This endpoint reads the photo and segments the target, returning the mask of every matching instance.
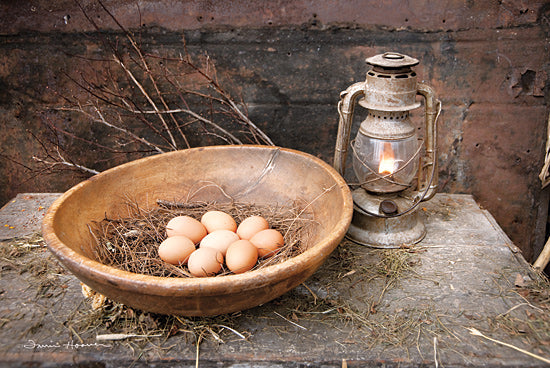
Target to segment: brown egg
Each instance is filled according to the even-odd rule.
[[[166,232],[168,237],[177,236],[175,235],[185,236],[196,244],[207,234],[207,231],[203,224],[197,220],[191,217],[187,216],[178,216],[173,218],[167,223],[166,228]]]
[[[225,257],[227,249],[229,245],[239,240],[239,236],[235,233],[231,231],[227,230],[217,230],[210,233],[203,238],[200,243],[200,247],[209,247],[214,248],[221,252]]]
[[[228,214],[224,212],[220,211],[208,211],[201,217],[201,222],[205,227],[209,233],[218,230],[227,230],[235,232],[237,228],[237,225],[234,219]]]
[[[182,236],[173,236],[164,240],[160,245],[158,249],[158,253],[160,258],[164,261],[171,264],[178,265],[187,263],[187,261],[191,253],[195,252],[195,246],[193,242],[186,237]]]
[[[246,240],[240,240],[231,244],[227,250],[226,257],[226,264],[229,270],[237,274],[245,272],[253,268],[257,261],[258,257],[258,253],[257,249],[250,241]]]
[[[259,232],[254,235],[250,240],[250,241],[258,250],[259,257],[263,258],[268,257],[275,255],[278,251],[284,244],[284,239],[282,234],[278,231],[274,229],[267,229]]]
[[[215,249],[206,247],[207,248],[199,248],[192,253],[189,257],[188,261],[188,265],[189,271],[193,276],[198,277],[214,276],[216,274],[222,269],[223,257],[221,253]]]
[[[262,230],[268,229],[269,225],[266,219],[260,216],[250,216],[242,221],[239,225],[236,232],[238,236],[242,239],[248,240],[257,233]]]

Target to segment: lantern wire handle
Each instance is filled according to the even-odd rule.
[[[343,176],[345,171],[348,145],[351,131],[352,119],[355,102],[357,98],[364,95],[365,82],[357,82],[349,87],[340,94],[340,100],[338,103],[338,108],[339,120],[333,167]]]

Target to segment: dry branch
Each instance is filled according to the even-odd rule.
[[[156,54],[144,48],[138,41],[139,37],[120,23],[102,2],[98,1],[105,13],[118,25],[119,34],[114,36],[104,33],[95,18],[89,16],[84,8],[78,3],[87,20],[94,26],[99,41],[104,47],[105,56],[92,58],[80,55],[74,58],[82,62],[82,68],[66,73],[67,81],[76,89],[75,93],[55,92],[65,105],[49,109],[44,117],[48,126],[47,137],[40,137],[42,151],[32,157],[48,171],[61,166],[90,174],[99,172],[108,167],[93,167],[99,162],[108,162],[113,154],[124,155],[126,160],[169,151],[212,144],[243,144],[248,143],[273,145],[271,139],[255,124],[247,116],[244,103],[236,101],[220,83],[213,60],[206,54],[199,52],[200,58],[190,54],[184,40],[184,52],[177,57]],[[92,165],[81,162],[84,145],[98,157]]]

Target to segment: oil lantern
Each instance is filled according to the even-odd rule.
[[[351,150],[353,170],[358,180],[353,191],[354,215],[347,236],[354,242],[380,248],[392,248],[414,244],[422,240],[426,233],[425,226],[418,209],[421,202],[431,199],[436,194],[438,178],[436,148],[436,124],[441,108],[440,101],[436,99],[432,88],[417,81],[417,76],[412,68],[420,62],[416,59],[396,52],[388,52],[365,59],[372,68],[367,73],[365,82],[357,82],[341,93],[338,108],[340,118],[334,158],[334,168],[344,176],[349,146]],[[354,106],[357,99],[359,105],[367,109],[367,117],[360,125],[356,138],[350,142],[350,135],[353,119]],[[422,96],[424,100],[424,129],[423,140],[418,137],[418,128],[411,122],[410,111],[421,106]]]

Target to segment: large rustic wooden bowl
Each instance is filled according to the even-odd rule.
[[[246,309],[268,302],[295,287],[310,277],[342,240],[351,221],[352,213],[352,198],[346,182],[332,167],[316,157],[294,150],[265,146],[214,146],[171,152],[141,159],[110,169],[74,186],[55,201],[46,214],[42,228],[45,240],[51,252],[73,273],[83,282],[107,297],[135,308],[156,313],[195,316],[217,315]],[[297,199],[311,202],[309,208],[319,225],[305,252],[281,263],[241,274],[204,278],[165,278],[127,272],[98,262],[94,258],[93,247],[97,247],[86,224],[108,218],[124,217],[127,209],[125,199],[132,198],[143,208],[155,207],[157,199],[174,200],[185,198],[191,190],[196,200],[227,200],[226,194],[241,202],[264,204],[282,204]],[[225,193],[212,186],[195,192],[200,183],[217,183]]]

